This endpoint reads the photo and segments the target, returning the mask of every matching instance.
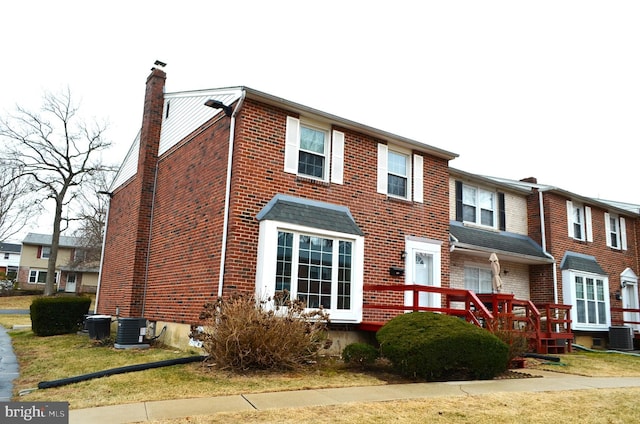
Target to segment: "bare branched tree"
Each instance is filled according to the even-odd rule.
[[[44,199],[53,201],[55,205],[53,224],[51,252],[48,263],[44,294],[51,295],[55,293],[55,269],[58,253],[60,234],[69,224],[64,216],[70,203],[74,201],[80,192],[80,187],[88,178],[105,169],[100,160],[100,152],[111,145],[102,138],[107,126],[95,123],[90,126],[79,117],[77,105],[73,102],[71,91],[67,90],[57,95],[48,93],[44,95],[41,111],[37,113],[18,106],[16,113],[5,119],[0,119],[0,135],[7,140],[8,148],[7,160],[20,170],[20,178],[32,185],[34,192]]]
[[[74,234],[79,240],[84,250],[84,254],[79,262],[90,263],[99,261],[102,248],[102,244],[106,222],[106,215],[109,204],[107,193],[111,179],[117,170],[115,167],[105,168],[104,171],[93,175],[86,180],[82,191],[78,194],[77,201],[77,210],[74,214],[79,224]]]
[[[39,200],[31,196],[32,190],[29,183],[20,178],[21,170],[12,163],[0,158],[0,242],[3,242],[22,231],[31,220],[41,212],[41,206]]]

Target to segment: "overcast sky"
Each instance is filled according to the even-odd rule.
[[[113,1],[109,2],[21,0],[0,5],[0,32],[2,65],[0,69],[0,113],[12,112],[17,104],[35,110],[40,106],[42,94],[70,88],[85,115],[110,122],[107,135],[114,145],[107,159],[119,164],[141,125],[145,81],[156,58],[167,63],[167,92],[243,85],[317,109],[459,154],[449,165],[468,172],[514,179],[535,176],[538,181],[586,196],[640,204],[637,174],[640,132],[640,2],[634,1],[362,1]]]

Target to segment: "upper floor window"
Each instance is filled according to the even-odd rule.
[[[285,172],[291,173],[310,178],[328,182],[330,175],[333,183],[342,184],[343,176],[344,133],[337,131],[331,131],[319,124],[308,122],[292,117],[287,117],[285,156]]]
[[[606,213],[604,215],[607,246],[616,249],[627,250],[626,227],[625,219],[614,214]]]
[[[4,253],[4,259],[10,259],[10,254],[8,253]]]
[[[568,232],[569,237],[579,240],[593,242],[591,220],[591,208],[571,201],[567,201]]]
[[[408,196],[409,180],[409,171],[410,167],[409,162],[409,155],[389,150],[388,153],[388,158],[387,193],[391,195],[407,198]]]
[[[457,221],[471,223],[488,227],[495,228],[505,231],[506,227],[505,198],[505,194],[484,188],[464,183],[461,181],[455,181],[456,210],[455,211]]]
[[[41,246],[40,252],[40,256],[38,257],[45,259],[49,258],[51,254],[51,247],[49,246]]]
[[[423,202],[423,166],[424,160],[422,156],[415,154],[412,155],[410,151],[380,143],[378,146],[378,171],[377,192],[394,197],[419,202]]]

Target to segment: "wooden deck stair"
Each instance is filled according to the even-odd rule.
[[[389,319],[398,312],[415,311],[426,311],[437,312],[460,317],[471,323],[493,332],[506,330],[523,334],[529,341],[529,351],[541,354],[558,354],[570,352],[573,340],[571,329],[570,310],[571,306],[551,303],[535,304],[528,300],[516,299],[513,294],[494,293],[490,294],[477,294],[470,290],[418,285],[402,285],[364,284],[365,302],[363,306],[364,310],[375,310],[389,315]],[[386,292],[398,292],[403,293],[412,292],[412,306],[405,306],[404,304],[376,303],[379,294]],[[432,293],[440,295],[441,307],[419,306],[420,293]],[[376,331],[384,325],[385,321],[368,321],[361,324],[359,328],[366,331]]]

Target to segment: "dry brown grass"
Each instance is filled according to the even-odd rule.
[[[499,393],[476,396],[431,398],[422,400],[345,404],[347,405],[259,411],[246,413],[221,413],[209,416],[197,416],[180,419],[151,421],[156,424],[195,424],[240,422],[244,424],[265,423],[297,424],[302,422],[359,424],[364,423],[384,423],[395,422],[400,423],[495,424],[566,422],[624,424],[636,422],[640,414],[640,404],[636,401],[640,395],[640,388],[627,389],[585,390],[545,393]]]
[[[438,422],[458,424],[474,422],[481,424],[558,422],[570,420],[583,423],[633,423],[640,414],[640,388],[629,389],[585,390],[545,393],[518,393],[402,401],[352,404],[337,406],[276,410],[245,413],[224,413],[203,417],[156,421],[156,424],[215,423],[221,422],[268,423],[297,423],[302,422],[335,423]],[[377,373],[355,372],[345,368],[340,362],[330,361],[301,371],[276,373],[270,372],[237,374],[210,369],[198,364],[181,365],[96,379],[61,387],[35,391],[15,399],[23,401],[69,401],[72,409],[133,402],[332,387],[381,385],[403,381],[380,368]],[[20,364],[20,377],[14,381],[14,394],[23,389],[36,387],[37,383],[121,366],[186,356],[186,352],[160,348],[144,350],[118,350],[91,341],[84,335],[70,335],[39,338],[27,330],[10,332]],[[561,356],[561,365],[532,360],[527,361],[528,367],[589,376],[640,376],[640,357],[621,354],[576,352]],[[7,316],[0,315],[0,324],[6,325]]]

